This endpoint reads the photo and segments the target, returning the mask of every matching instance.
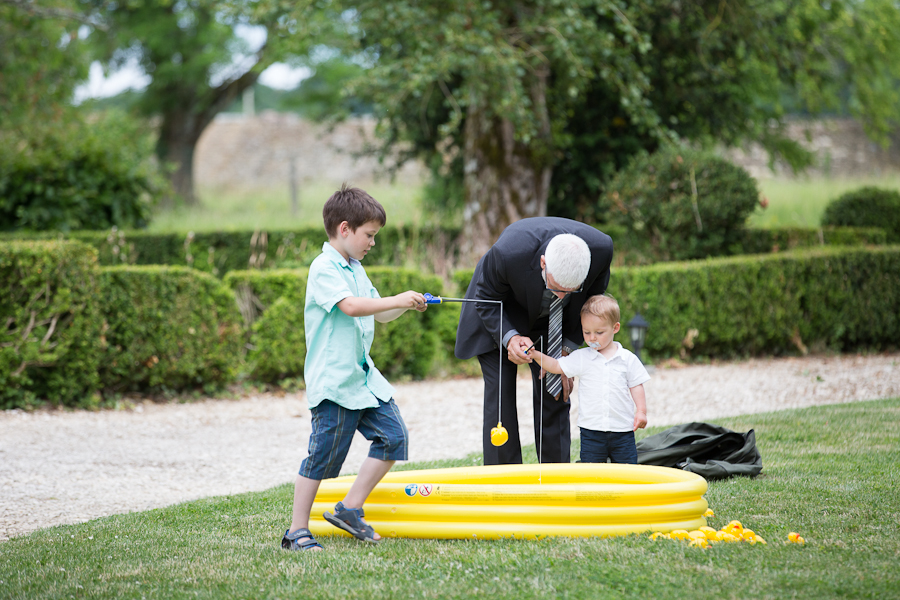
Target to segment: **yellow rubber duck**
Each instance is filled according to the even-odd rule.
[[[502,422],[498,422],[497,426],[491,430],[491,441],[492,445],[499,447],[505,444],[508,440],[509,435],[505,427],[502,426]]]

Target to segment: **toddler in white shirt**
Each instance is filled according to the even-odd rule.
[[[579,379],[579,415],[578,424],[581,431],[581,462],[607,462],[637,464],[637,454],[634,431],[647,425],[646,402],[643,384],[651,378],[637,356],[612,339],[620,328],[620,309],[615,299],[607,295],[595,295],[586,301],[581,311],[581,318],[584,340],[589,345],[557,360],[532,349],[527,353],[548,372]]]

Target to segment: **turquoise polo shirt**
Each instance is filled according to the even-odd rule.
[[[347,409],[358,410],[378,406],[379,400],[387,402],[394,396],[394,389],[374,365],[369,354],[374,336],[374,316],[350,317],[337,307],[338,302],[348,297],[380,298],[379,294],[367,276],[361,262],[351,258],[349,262],[327,242],[323,246],[322,253],[312,263],[309,270],[304,314],[307,351],[304,373],[308,405],[311,409],[327,399]]]

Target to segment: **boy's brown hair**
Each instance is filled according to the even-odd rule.
[[[378,222],[382,228],[386,223],[386,213],[382,205],[361,188],[350,187],[349,183],[344,183],[339,191],[335,192],[328,200],[323,207],[323,218],[326,231],[329,238],[336,238],[341,223],[347,221],[350,227],[354,231],[366,223],[371,221]]]
[[[590,313],[607,322],[611,325],[620,322],[620,309],[616,299],[607,294],[590,296],[585,302],[581,310],[581,314]]]

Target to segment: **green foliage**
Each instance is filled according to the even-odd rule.
[[[401,160],[415,155],[428,165],[436,179],[453,179],[445,184],[435,183],[428,196],[458,202],[463,184],[463,164],[478,146],[491,145],[495,125],[502,120],[505,134],[515,138],[518,165],[540,170],[566,160],[560,153],[567,143],[566,125],[586,88],[594,82],[604,85],[609,95],[619,100],[624,114],[651,139],[665,136],[656,114],[644,99],[650,87],[637,58],[649,49],[647,36],[634,26],[630,8],[611,2],[578,1],[562,4],[551,2],[477,4],[455,1],[361,3],[354,26],[362,48],[376,63],[354,87],[375,99],[387,156]],[[500,166],[503,178],[514,178],[513,172]],[[486,151],[498,164],[503,163],[502,156]]]
[[[173,390],[203,389],[208,392],[236,379],[241,357],[242,334],[240,317],[233,293],[218,280],[207,274],[180,267],[144,267],[122,266],[101,269],[100,276],[105,321],[104,330],[105,349],[100,366],[101,385],[107,393],[134,391],[163,392]]]
[[[120,2],[113,0],[83,0],[84,11],[91,20],[102,25],[104,30],[95,29],[89,37],[111,72],[135,60],[150,80],[134,106],[143,116],[160,118],[157,152],[160,160],[172,165],[171,179],[174,191],[190,204],[194,201],[192,156],[199,137],[215,116],[234,102],[243,91],[254,84],[262,71],[275,62],[286,59],[292,53],[304,53],[312,33],[325,25],[316,12],[308,10],[312,2],[205,0],[174,2],[170,0],[149,0],[141,2]],[[238,34],[241,27],[253,28],[266,35],[260,47],[254,47]]]
[[[54,404],[89,406],[96,400],[90,396],[96,389],[98,381],[97,370],[100,358],[100,339],[101,321],[98,284],[96,276],[96,252],[87,246],[72,242],[0,242],[0,286],[4,291],[0,298],[0,319],[5,324],[0,332],[0,409],[26,407],[48,399]]]
[[[324,229],[318,225],[298,229],[263,231],[246,230],[190,233],[154,233],[143,231],[126,231],[117,229],[104,232],[79,231],[65,233],[66,237],[94,246],[98,250],[100,265],[111,266],[125,264],[160,264],[186,266],[221,276],[230,271],[251,268],[300,268],[308,266],[321,252],[322,245],[327,239]],[[459,228],[434,226],[421,228],[404,225],[384,227],[378,234],[375,245],[366,258],[367,265],[407,266],[435,272],[457,259],[457,248],[454,243],[459,233]],[[36,234],[28,232],[4,236],[0,239],[40,239],[57,238],[60,234]]]
[[[695,258],[732,254],[740,251],[739,244],[745,220],[758,204],[759,196],[755,180],[743,169],[709,153],[671,146],[664,148],[651,155],[644,153],[637,156],[630,165],[612,180],[605,196],[611,222],[626,227],[633,236],[647,240],[656,255],[662,260]]]
[[[824,177],[782,178],[758,179],[762,198],[768,201],[768,206],[752,215],[748,221],[748,226],[764,228],[791,227],[818,227],[827,206],[834,198],[846,192],[865,186],[875,186],[890,189],[900,190],[900,174],[884,173],[883,174],[854,177],[828,176]]]
[[[753,355],[776,355],[827,349],[837,351],[864,348],[892,348],[900,337],[900,320],[896,308],[900,303],[900,246],[873,248],[831,248],[685,262],[670,262],[647,266],[614,268],[608,290],[620,303],[623,324],[639,312],[650,323],[644,352],[656,358],[677,356],[726,358]],[[454,275],[454,282],[465,290],[475,270],[459,270]],[[623,331],[618,340],[630,348],[630,339]]]
[[[423,313],[410,310],[399,318],[386,324],[376,323],[375,337],[370,354],[375,365],[389,378],[413,377],[420,380],[429,374],[439,343],[435,320],[441,307],[433,306]],[[367,273],[382,298],[411,290],[438,295],[442,294],[442,283],[438,277],[404,269],[385,267],[367,268]]]
[[[893,246],[873,249],[844,248],[798,251],[765,256],[750,256],[618,269],[612,275],[609,292],[619,300],[625,322],[639,311],[651,325],[647,335],[646,350],[654,356],[732,357],[787,354],[816,349],[844,350],[891,347],[900,339],[900,317],[895,309],[900,303],[900,248]],[[631,344],[623,335],[622,344]]]
[[[278,383],[284,380],[302,377],[306,354],[303,304],[296,304],[296,297],[281,296],[275,300],[252,326],[250,348],[247,357],[250,379],[257,381]]]
[[[65,123],[30,127],[22,134],[0,135],[0,183],[0,231],[29,230],[68,231],[82,229],[103,229],[111,227],[145,227],[149,219],[152,206],[165,190],[164,181],[152,160],[154,143],[145,126],[121,113],[96,114],[90,121],[71,120]]]
[[[225,278],[225,284],[235,291],[246,323],[250,325],[250,350],[248,360],[251,377],[258,380],[272,382],[301,376],[306,352],[303,325],[307,270],[238,271],[230,272]],[[422,314],[412,311],[389,323],[376,323],[375,336],[371,352],[373,362],[389,378],[408,377],[421,378],[428,375],[439,343],[435,310],[429,310]],[[412,289],[423,292],[440,293],[441,283],[439,278],[401,269],[385,267],[369,267],[366,271],[382,298]]]
[[[849,192],[842,195],[827,206],[822,218],[822,224],[827,226],[876,227],[884,229],[889,242],[894,243],[900,242],[900,192],[872,187],[865,187]]]
[[[76,6],[75,0],[42,0],[39,7],[29,2],[0,2],[0,129],[7,131],[14,127],[25,126],[34,122],[62,122],[69,116],[68,105],[78,82],[87,76],[89,60],[85,45],[77,36],[80,23],[75,18],[65,18]]]
[[[818,228],[784,227],[770,229],[750,228],[744,229],[741,254],[757,254],[820,246],[848,246],[881,245],[888,243],[887,235],[884,229],[872,227],[826,227]]]
[[[372,113],[372,104],[363,98],[348,94],[348,88],[352,80],[365,75],[366,69],[339,56],[314,64],[314,74],[302,81],[296,89],[284,95],[281,102],[281,109],[295,110],[307,118],[318,121]]]
[[[224,284],[233,290],[236,296],[248,336],[247,371],[251,380],[277,383],[284,379],[302,377],[306,354],[304,312],[307,276],[307,269],[275,269],[266,271],[250,270],[229,272],[224,279]]]
[[[816,114],[847,104],[854,115],[862,118],[871,137],[884,144],[897,123],[900,35],[900,12],[892,0],[822,2],[817,1],[736,3],[639,0],[632,2],[533,2],[472,5],[464,2],[358,2],[360,45],[376,63],[358,85],[375,93],[387,145],[423,159],[437,179],[455,180],[436,187],[451,192],[462,187],[466,121],[474,105],[514,123],[513,131],[541,163],[554,167],[547,213],[591,222],[605,220],[596,203],[610,178],[636,154],[675,137],[704,145],[760,142],[773,158],[782,158],[798,169],[809,165],[813,156],[784,135],[784,118],[790,107]],[[543,95],[532,94],[545,74],[548,81]],[[787,97],[796,99],[794,108],[784,104]],[[436,194],[457,201],[458,194]]]

